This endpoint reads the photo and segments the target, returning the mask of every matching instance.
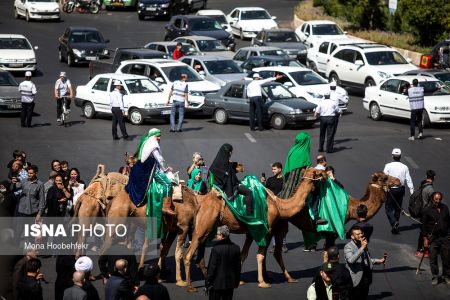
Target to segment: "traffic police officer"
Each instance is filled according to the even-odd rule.
[[[344,96],[337,92],[337,85],[335,81],[332,81],[330,84],[330,99],[334,101],[335,102],[337,107],[339,107],[339,103],[341,102],[346,103],[349,101]],[[333,141],[335,136],[339,121],[340,115],[341,114],[336,114],[334,122],[333,131]]]
[[[332,153],[333,151],[334,134],[335,130],[334,128],[335,120],[336,115],[341,114],[341,109],[337,106],[335,101],[330,99],[330,93],[326,93],[324,99],[321,101],[319,103],[315,110],[315,116],[319,117],[320,123],[320,131],[319,152],[324,152],[325,134],[327,137],[327,142],[326,153]]]
[[[418,139],[421,139],[423,135],[423,125],[422,120],[424,105],[424,88],[418,85],[418,80],[414,79],[411,86],[408,90],[408,94],[410,106],[411,113],[410,124],[410,136],[408,139],[413,141],[415,138],[415,129],[416,123],[419,130]]]
[[[31,122],[34,108],[35,104],[34,99],[37,92],[35,84],[31,80],[32,74],[29,70],[25,74],[25,80],[19,84],[19,91],[21,95],[21,102],[22,106],[21,113],[21,127],[31,127]]]
[[[119,80],[115,80],[114,83],[115,89],[110,94],[110,104],[112,115],[112,133],[114,141],[119,139],[117,133],[117,125],[118,123],[122,134],[124,139],[129,140],[129,137],[127,133],[124,121],[125,110],[123,102],[123,96],[121,92],[122,84]]]

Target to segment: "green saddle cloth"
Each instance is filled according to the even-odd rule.
[[[266,199],[266,190],[262,183],[254,176],[245,176],[241,183],[252,191],[253,205],[253,215],[250,216],[246,214],[246,207],[243,195],[238,194],[231,202],[222,190],[215,185],[214,186],[221,194],[227,205],[237,220],[242,223],[245,224],[249,232],[258,245],[259,246],[267,246],[268,242],[267,240],[268,236],[267,204]]]
[[[327,224],[317,226],[317,231],[320,232],[335,232],[341,240],[345,239],[345,228],[344,228],[349,196],[347,192],[332,180],[329,177],[327,181],[319,183],[320,198],[319,213],[319,217],[328,221]],[[309,204],[309,211],[311,218],[315,218],[311,208]],[[311,193],[308,197],[308,202],[310,205],[312,199]]]
[[[147,221],[147,225],[146,234],[149,239],[164,238],[164,232],[162,222],[162,208],[164,193],[163,185],[157,182],[153,179],[150,187],[147,192],[147,205],[146,209]]]

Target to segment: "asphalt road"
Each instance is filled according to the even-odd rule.
[[[33,45],[37,45],[38,75],[34,80],[39,92],[32,129],[21,128],[18,116],[0,116],[0,165],[6,166],[14,149],[22,149],[27,152],[29,160],[40,167],[40,178],[44,180],[50,169],[51,159],[68,160],[71,167],[79,167],[83,180],[89,180],[93,175],[98,163],[105,163],[108,170],[116,170],[122,165],[124,152],[135,152],[139,137],[154,126],[162,129],[162,149],[167,160],[176,169],[181,170],[181,174],[190,163],[192,152],[201,151],[207,163],[213,159],[221,144],[228,142],[234,146],[233,159],[244,163],[246,174],[270,174],[270,164],[275,161],[283,162],[295,136],[303,128],[289,128],[283,131],[269,130],[262,132],[250,132],[246,124],[238,122],[220,126],[205,118],[190,118],[186,120],[183,133],[169,133],[168,124],[160,121],[147,122],[144,126],[127,125],[128,133],[134,137],[133,141],[113,141],[111,137],[111,120],[106,117],[87,121],[77,107],[73,109],[71,115],[72,126],[66,128],[58,126],[55,115],[56,106],[52,96],[52,88],[60,71],[66,71],[73,84],[78,85],[87,83],[88,72],[86,67],[69,68],[57,60],[57,38],[68,25],[96,26],[110,42],[111,48],[139,46],[151,41],[162,40],[165,21],[139,21],[135,12],[102,12],[98,15],[64,15],[61,23],[29,22],[13,19],[12,1],[1,1],[0,6],[0,33],[18,33],[26,35]],[[408,141],[409,131],[409,122],[393,118],[377,122],[372,121],[362,107],[361,94],[352,90],[348,113],[341,118],[336,139],[338,152],[327,155],[329,163],[335,167],[336,175],[351,195],[362,197],[371,173],[383,169],[385,163],[389,161],[392,148],[400,146],[416,187],[428,168],[437,172],[435,187],[444,193],[444,203],[450,203],[448,196],[450,190],[448,168],[450,132],[446,126],[425,129],[425,139],[413,142]],[[389,262],[384,270],[377,266],[370,292],[371,299],[405,299],[409,298],[436,299],[449,299],[450,287],[443,284],[432,288],[428,261],[424,265],[422,274],[415,276],[418,259],[413,256],[416,244],[418,231],[411,221],[401,217],[401,235],[391,236],[386,216],[383,209],[372,219],[375,229],[370,248],[373,257],[381,257],[384,252],[389,252]],[[287,239],[290,251],[284,255],[286,264],[292,275],[300,280],[297,284],[284,283],[279,269],[272,257],[268,257],[268,269],[271,273],[273,286],[267,290],[258,289],[256,282],[256,247],[251,249],[249,258],[243,268],[243,276],[249,283],[235,291],[235,299],[246,299],[251,296],[261,299],[283,298],[289,299],[306,297],[306,290],[321,260],[320,253],[302,253],[302,235],[292,227]],[[286,0],[248,0],[244,3],[237,1],[209,0],[209,8],[221,9],[227,13],[233,8],[240,5],[264,7],[277,17],[280,24],[288,24],[296,1]],[[44,259],[44,271],[50,284],[44,286],[44,299],[52,299],[55,276],[53,259]],[[166,284],[173,299],[205,297],[200,293],[189,294],[174,285],[174,273]],[[312,136],[312,159],[317,155],[319,130],[317,126],[312,129],[306,129]],[[196,286],[201,287],[203,282],[197,271],[194,277]],[[242,236],[232,236],[233,241],[243,245]],[[249,43],[237,40],[240,47]],[[5,168],[1,175],[6,178],[7,172]],[[100,283],[96,282],[97,287],[103,293]],[[337,241],[342,248],[345,241]],[[173,263],[173,257],[169,257],[169,263]]]

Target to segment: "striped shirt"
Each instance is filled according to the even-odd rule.
[[[424,88],[419,86],[415,87],[416,86],[413,86],[408,89],[408,93],[410,104],[410,109],[412,110],[423,109],[424,107]]]
[[[179,80],[176,80],[173,84],[171,90],[172,88],[172,101],[183,102],[185,101],[185,93],[188,93],[188,86],[187,82]]]
[[[31,81],[30,80],[26,80],[22,82],[21,82],[19,86],[19,91],[21,94],[21,102],[26,103],[31,103],[34,101],[34,97],[37,92],[35,84]]]

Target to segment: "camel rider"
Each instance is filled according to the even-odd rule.
[[[209,169],[209,178],[210,182],[218,186],[225,194],[231,200],[234,195],[238,193],[243,194],[246,206],[246,215],[253,215],[253,210],[252,191],[240,183],[236,175],[238,172],[237,168],[239,164],[230,161],[233,148],[230,144],[223,144],[217,154]]]
[[[152,128],[147,135],[142,136],[135,156],[137,160],[136,164],[131,169],[129,177],[129,182],[125,188],[134,204],[138,206],[146,200],[147,191],[150,187],[150,182],[153,179],[162,186],[163,194],[163,203],[162,212],[166,214],[173,215],[177,214],[171,209],[172,181],[174,175],[172,172],[172,168],[168,166],[164,158],[163,158],[160,146],[161,132],[158,128]]]

